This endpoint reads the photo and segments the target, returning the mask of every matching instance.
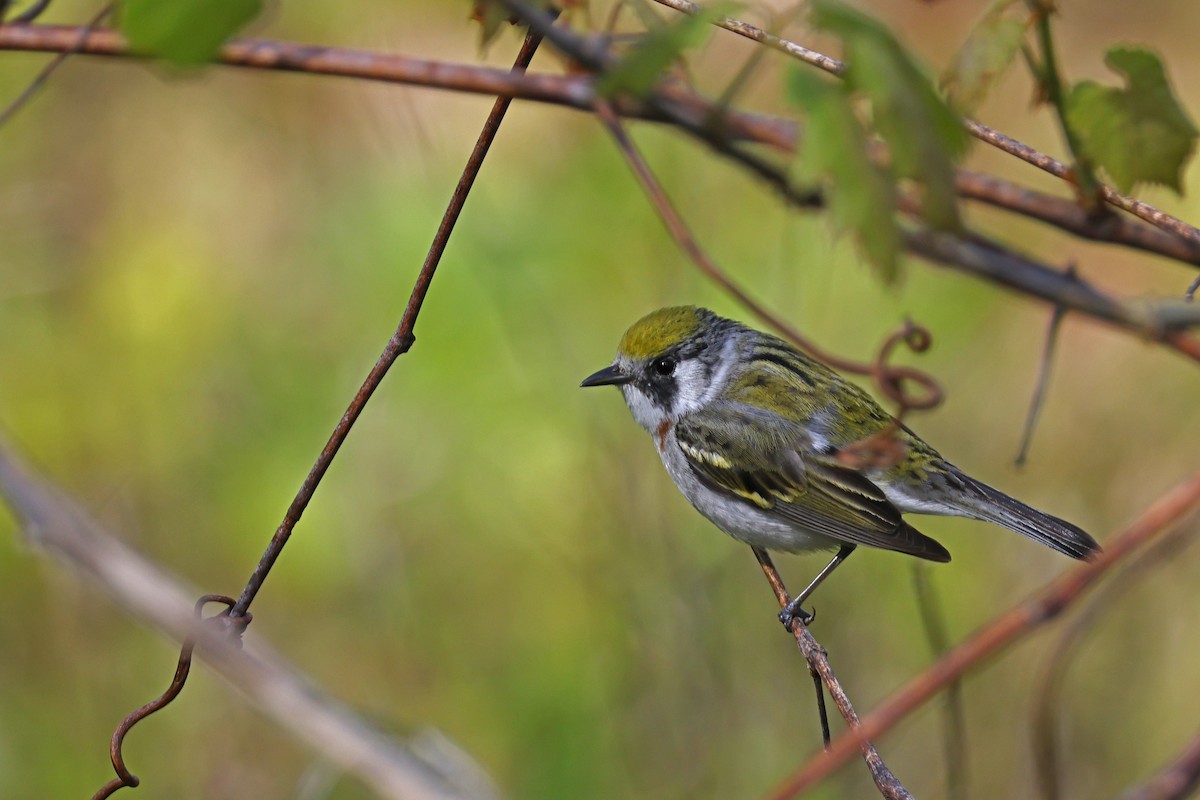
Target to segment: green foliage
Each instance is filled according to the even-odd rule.
[[[192,66],[210,61],[225,42],[261,12],[262,0],[173,0],[167,3],[160,0],[124,0],[120,5],[120,28],[135,50],[163,58],[177,66]]]
[[[729,3],[706,7],[694,15],[681,15],[677,21],[646,33],[628,54],[598,82],[597,90],[601,96],[611,97],[615,94],[623,92],[639,96],[647,93],[665,70],[687,49],[701,43],[710,33],[712,24],[731,10]]]
[[[1172,93],[1161,62],[1155,54],[1146,50],[1117,46],[1106,53],[1107,66],[1125,77],[1126,87],[1122,89],[1085,81],[1074,86],[1067,99],[1067,121],[1079,139],[1084,155],[1103,167],[1120,190],[1128,191],[1139,182],[1162,183],[1181,193],[1181,171],[1194,150],[1197,130]]]
[[[973,28],[942,77],[941,82],[949,100],[955,107],[965,113],[974,110],[983,100],[993,84],[1010,66],[1019,50],[1026,30],[1026,20],[1014,17],[1010,12],[1016,0],[997,0]]]
[[[795,66],[789,71],[787,87],[790,99],[805,109],[808,114],[802,156],[798,170],[800,179],[809,181],[828,176],[835,189],[828,193],[829,212],[834,224],[840,229],[853,232],[868,260],[878,268],[886,281],[892,282],[897,274],[899,239],[895,218],[895,184],[869,157],[866,135],[846,93],[841,86],[826,81],[801,66]]]
[[[510,15],[506,7],[498,2],[489,2],[485,0],[479,0],[474,3],[473,18],[480,23],[481,32],[480,37],[480,51],[486,50],[487,46],[495,39],[504,24],[509,21]]]
[[[924,192],[923,214],[927,222],[937,228],[954,229],[959,225],[954,179],[953,160],[966,150],[967,138],[960,119],[940,97],[912,58],[884,26],[836,0],[817,0],[813,5],[813,24],[841,38],[849,66],[844,75],[847,87],[870,99],[874,127],[889,146],[894,175],[920,182]]]

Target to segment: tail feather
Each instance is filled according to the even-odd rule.
[[[984,501],[973,507],[972,511],[980,519],[997,524],[1035,540],[1059,552],[1077,559],[1089,559],[1102,549],[1094,538],[1080,528],[1066,521],[1037,510],[987,485],[960,473],[959,477],[981,496]]]

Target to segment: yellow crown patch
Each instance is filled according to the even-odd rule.
[[[633,359],[644,359],[662,352],[693,335],[701,326],[706,316],[712,314],[706,310],[691,306],[677,306],[664,308],[652,312],[636,322],[626,331],[619,344],[619,352]]]

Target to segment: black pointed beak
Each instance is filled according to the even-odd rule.
[[[589,387],[607,385],[618,385],[627,383],[633,380],[633,376],[622,372],[617,366],[613,365],[604,368],[587,377],[580,385],[582,387]]]

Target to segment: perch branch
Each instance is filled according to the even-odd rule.
[[[791,631],[811,670],[820,677],[849,729],[846,735],[854,737],[872,776],[874,782],[881,795],[889,800],[912,800],[912,796],[885,763],[875,747],[867,738],[857,735],[860,725],[859,717],[829,663],[827,651],[815,639],[807,627],[798,619],[794,619]],[[768,553],[760,548],[751,547],[781,608],[786,608],[791,598]]]
[[[913,678],[862,719],[860,731],[839,736],[826,751],[817,755],[784,780],[767,796],[773,800],[788,800],[825,779],[851,756],[862,738],[877,739],[954,680],[1056,617],[1079,600],[1092,584],[1131,553],[1160,537],[1200,506],[1200,475],[1199,471],[1174,487],[1147,508],[1124,532],[1105,543],[1105,549],[1092,561],[1080,564],[1064,573],[1037,592],[983,626],[923,672]]]
[[[775,320],[774,316],[745,295],[703,251],[673,207],[642,156],[624,130],[611,107],[601,101],[596,112],[611,132],[623,155],[668,229],[678,244],[701,270],[762,317]],[[852,731],[858,724],[858,716],[828,662],[827,654],[804,625],[797,621],[791,629],[799,647],[814,674],[819,676],[843,718]],[[883,796],[893,800],[911,800],[911,796],[893,774],[870,742],[862,738],[859,746],[877,787]],[[768,554],[759,548],[752,548],[782,609],[787,606],[790,597]],[[823,712],[823,696],[818,694],[819,710],[822,716],[822,733],[828,738],[828,725]],[[796,333],[792,338],[801,346],[811,350],[812,345]],[[861,365],[858,371],[869,374],[875,365]],[[881,376],[886,368],[881,357],[878,362],[878,371]],[[778,320],[778,324],[789,330],[790,326]],[[884,378],[877,377],[881,384],[886,382]],[[933,379],[920,374],[931,383]]]

